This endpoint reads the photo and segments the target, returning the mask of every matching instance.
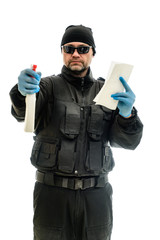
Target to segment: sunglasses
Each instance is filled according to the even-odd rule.
[[[73,54],[75,50],[76,49],[78,50],[76,51],[80,54],[85,54],[89,52],[90,48],[92,48],[92,46],[83,46],[75,47],[66,45],[61,47],[63,48],[63,49],[65,53],[69,54]]]

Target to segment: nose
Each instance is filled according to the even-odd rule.
[[[76,48],[74,52],[72,55],[72,57],[79,57],[80,54],[78,52]]]

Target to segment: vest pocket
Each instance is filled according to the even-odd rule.
[[[111,171],[115,165],[114,160],[111,149],[108,145],[103,145],[102,142],[98,142],[90,141],[89,144],[89,149],[86,162],[86,167],[87,171],[91,171],[95,173],[96,174],[107,173]]]
[[[62,134],[63,135],[67,138],[69,139],[73,139],[76,138],[79,133],[80,129],[80,110],[79,106],[73,104],[72,106],[66,107],[65,112],[64,118],[62,120],[60,126],[60,130]]]
[[[92,171],[98,174],[99,174],[99,173],[102,168],[102,144],[103,143],[99,142],[90,141],[89,144],[89,149],[86,163],[86,167],[88,171]]]
[[[88,140],[89,140],[88,145],[88,151],[86,163],[86,167],[87,171],[91,171],[97,174],[99,174],[101,169],[102,169],[103,164],[102,161],[103,156],[102,155],[103,151],[102,142],[101,137],[102,139],[103,129],[103,111],[98,106],[94,105],[92,105],[90,109],[90,115],[87,128],[88,136],[89,137]]]
[[[31,161],[33,165],[44,170],[52,170],[56,163],[56,155],[57,149],[56,144],[46,143],[38,141],[35,141],[34,145],[33,146],[31,158]]]
[[[90,111],[90,116],[89,118],[87,130],[88,134],[88,151],[86,163],[86,167],[87,171],[91,171],[96,174],[107,173],[112,170],[112,169],[114,165],[114,161],[112,155],[112,153],[110,148],[107,144],[103,144],[107,142],[107,136],[105,136],[105,132],[109,132],[107,130],[109,125],[108,122],[111,118],[111,111],[105,108],[97,106],[98,105],[92,105]]]
[[[108,172],[112,170],[115,164],[112,152],[110,146],[106,145],[104,147],[104,156],[103,165],[104,171],[108,171]]]
[[[67,106],[65,109],[65,113],[64,117],[61,122],[60,126],[61,138],[61,144],[60,148],[58,152],[58,170],[64,173],[73,173],[74,168],[75,164],[76,154],[76,148],[77,138],[79,134],[80,130],[80,107],[75,104],[70,105],[72,106]]]
[[[75,140],[73,140],[63,139],[61,145],[61,149],[59,150],[58,157],[58,169],[63,172],[66,173],[72,173],[74,169],[75,161],[75,154],[76,156],[75,148],[76,144]]]
[[[103,112],[98,106],[94,105],[91,106],[91,111],[88,124],[87,130],[90,137],[92,139],[96,141],[100,140],[103,133]]]

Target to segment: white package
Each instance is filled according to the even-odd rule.
[[[132,65],[121,63],[112,62],[108,73],[108,76],[103,86],[93,101],[96,102],[97,105],[101,105],[106,107],[112,110],[115,110],[118,104],[118,100],[114,100],[111,96],[113,94],[124,91],[124,87],[121,82],[120,83],[119,77],[123,77],[127,83],[128,81],[133,68],[133,65]]]

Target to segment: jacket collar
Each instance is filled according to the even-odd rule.
[[[92,76],[92,73],[90,68],[89,66],[88,72],[86,76],[82,78],[80,77],[76,77],[72,75],[72,71],[70,70],[64,65],[61,72],[62,77],[64,77],[66,81],[73,85],[77,88],[81,88],[83,83],[83,87],[85,88],[89,88],[93,84],[94,80]]]

